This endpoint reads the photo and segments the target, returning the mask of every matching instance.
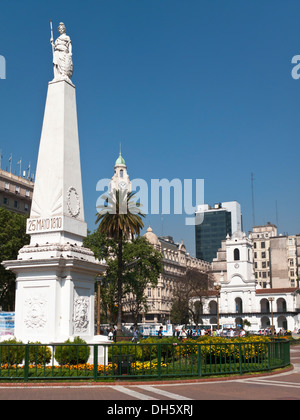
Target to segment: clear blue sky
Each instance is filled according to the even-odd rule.
[[[73,43],[74,74],[72,79],[76,86],[85,212],[89,229],[94,230],[97,197],[96,184],[100,178],[111,178],[121,142],[130,178],[142,178],[149,182],[151,178],[205,179],[205,202],[212,205],[216,202],[236,200],[241,203],[245,231],[252,229],[252,207],[250,173],[254,172],[255,224],[276,223],[276,204],[277,200],[279,233],[300,234],[299,159],[300,143],[300,81],[291,77],[292,57],[300,53],[300,0],[225,0],[91,0],[79,1],[1,0],[0,27],[0,54],[5,57],[7,65],[7,80],[0,80],[0,107],[1,123],[0,146],[3,155],[2,168],[9,167],[8,158],[13,153],[13,171],[18,171],[17,161],[22,157],[24,170],[30,161],[34,170],[36,164],[48,82],[53,78],[49,20],[53,19],[56,38],[58,22],[64,21]],[[149,215],[145,221],[145,228],[149,223],[157,234],[172,235],[176,241],[184,240],[190,253],[194,254],[194,229],[184,224],[185,215],[160,217]]]

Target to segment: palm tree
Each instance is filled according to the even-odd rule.
[[[118,241],[118,274],[117,278],[118,282],[118,289],[117,293],[118,305],[117,328],[117,332],[120,333],[122,326],[122,283],[123,263],[122,259],[123,241],[133,238],[135,234],[139,234],[144,225],[144,224],[141,218],[146,216],[139,210],[140,204],[133,201],[134,193],[128,193],[126,189],[124,190],[113,190],[113,192],[103,197],[105,200],[104,205],[99,207],[96,223],[100,222],[98,229],[98,231]]]

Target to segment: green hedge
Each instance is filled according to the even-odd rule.
[[[54,356],[56,361],[61,365],[65,365],[67,364],[72,365],[85,364],[89,358],[90,352],[90,347],[86,345],[85,341],[79,337],[75,337],[73,341],[69,339],[63,343],[67,345],[59,345],[56,347]],[[78,345],[80,344],[85,344],[82,346]],[[74,343],[76,345],[70,345]]]
[[[29,364],[45,365],[49,363],[50,363],[52,354],[51,348],[44,345],[43,345],[39,342],[36,342],[28,344],[37,344],[35,345],[30,345],[29,348]]]
[[[6,364],[10,365],[21,364],[24,358],[25,354],[25,347],[21,344],[24,344],[20,341],[17,341],[14,337],[13,339],[9,339],[1,342],[0,351],[0,364],[2,365]],[[4,344],[8,344],[7,346]]]

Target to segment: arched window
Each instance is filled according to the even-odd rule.
[[[238,248],[237,248],[235,249],[234,250],[234,260],[236,261],[240,260],[240,253]]]
[[[240,298],[236,298],[235,301],[235,310],[236,308],[235,312],[238,313],[243,313],[243,306],[242,299]]]
[[[261,319],[261,327],[262,329],[269,328],[271,324],[270,318],[266,316],[263,316]]]
[[[260,301],[261,313],[270,313],[270,307],[268,299],[265,299],[265,298]]]
[[[217,314],[217,305],[216,301],[211,301],[209,304],[209,313],[212,314]]]
[[[285,316],[279,316],[278,319],[278,328],[282,328],[286,330],[288,329],[288,325],[287,320]]]
[[[286,312],[287,310],[286,300],[283,298],[279,298],[277,301],[277,311],[280,312]]]
[[[120,172],[120,178],[123,178],[123,169],[121,169]]]

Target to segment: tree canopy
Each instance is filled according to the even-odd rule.
[[[117,331],[121,334],[122,324],[122,312],[123,280],[123,246],[124,240],[133,238],[136,233],[138,236],[144,225],[141,217],[146,216],[139,210],[140,204],[133,201],[134,193],[130,192],[126,190],[114,190],[104,197],[105,199],[104,205],[99,207],[97,218],[95,224],[99,223],[98,229],[99,233],[105,234],[111,239],[116,239],[118,242],[118,247],[117,260],[118,264],[117,277],[117,295],[118,301],[117,306],[118,310],[117,323]]]
[[[188,267],[184,275],[178,278],[175,284],[173,295],[173,302],[171,312],[171,322],[177,324],[188,324],[190,319],[197,326],[201,317],[202,311],[202,303],[203,299],[206,295],[207,290],[212,289],[214,282],[214,277],[212,273],[206,272],[201,272],[194,268]],[[191,299],[196,297],[200,298],[194,301]]]
[[[29,244],[30,239],[26,232],[26,222],[27,216],[25,216],[15,213],[9,211],[4,208],[0,207],[0,262],[8,260],[13,260],[17,259],[18,252],[24,245]],[[4,311],[10,311],[14,310],[15,300],[15,276],[12,272],[8,271],[0,264],[0,305]]]
[[[147,299],[145,295],[145,290],[148,285],[155,288],[159,276],[162,271],[162,256],[144,237],[138,237],[130,241],[123,241],[122,264],[122,283],[121,294],[122,304],[126,303],[126,310],[130,312],[136,324],[139,314],[144,311],[147,312]],[[108,322],[112,322],[117,317],[119,297],[118,294],[118,268],[119,262],[117,257],[118,253],[118,242],[108,238],[97,230],[89,235],[84,241],[84,245],[90,248],[98,259],[106,258],[107,270],[103,277],[101,289],[101,299],[102,309]]]

